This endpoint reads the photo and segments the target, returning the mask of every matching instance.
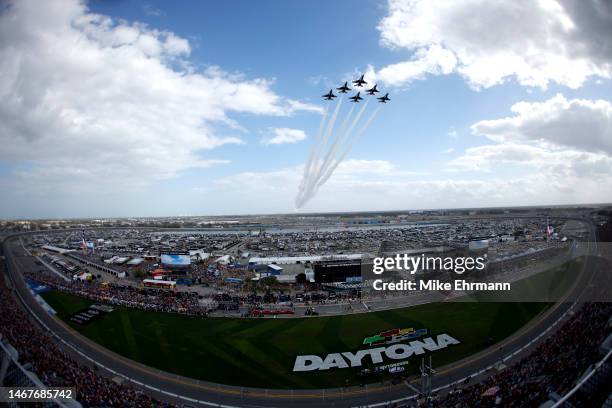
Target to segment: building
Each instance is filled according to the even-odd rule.
[[[196,263],[207,260],[210,256],[210,253],[205,252],[202,248],[197,250],[190,250],[189,253],[192,262]]]
[[[281,275],[283,271],[283,268],[275,264],[271,264],[267,266],[266,274],[267,272],[268,276],[272,275],[277,276]]]
[[[229,255],[223,255],[215,260],[214,263],[222,265],[229,265],[233,261],[231,256]]]
[[[45,245],[41,247],[43,248],[42,249],[53,252],[61,254],[66,254],[70,252],[72,252],[75,250],[62,248],[50,245]]]
[[[314,277],[315,282],[319,283],[352,282],[361,279],[362,269],[361,259],[341,259],[339,260],[332,260],[318,261],[313,263]]]
[[[361,260],[363,256],[362,254],[343,254],[339,255],[316,255],[296,256],[274,257],[251,257],[249,260],[249,267],[259,264],[277,264],[281,265],[298,264],[305,264],[320,261],[337,259],[350,260]]]

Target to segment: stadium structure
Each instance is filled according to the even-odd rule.
[[[366,299],[361,292],[337,290],[346,284],[365,285],[361,273],[369,258],[363,254],[241,258],[243,251],[233,238],[232,251],[210,249],[211,256],[194,263],[189,251],[160,252],[156,257],[122,248],[124,257],[144,260],[130,265],[128,261],[108,267],[103,261],[119,255],[115,250],[98,248],[96,253],[54,245],[73,232],[68,230],[11,234],[3,240],[1,295],[2,307],[2,367],[0,378],[5,386],[50,387],[76,385],[76,400],[52,400],[49,405],[68,406],[126,405],[211,406],[392,406],[397,407],[498,405],[510,401],[521,406],[607,406],[609,399],[612,307],[592,292],[606,285],[593,285],[594,275],[575,272],[600,267],[601,260],[594,253],[571,256],[580,243],[542,245],[547,251],[527,251],[525,256],[503,258],[495,273],[517,275],[516,283],[532,285],[551,271],[534,273],[540,265],[554,265],[555,279],[562,279],[562,264],[575,275],[558,299],[544,303],[464,302],[444,293]],[[586,227],[585,246],[600,252],[594,224],[585,218],[578,219]],[[126,235],[125,229],[90,229],[91,236]],[[144,238],[154,233],[172,234],[159,228],[143,229],[135,234]],[[483,251],[483,243],[464,250],[450,249],[457,257],[467,250]],[[170,272],[158,280],[153,274],[161,267]],[[74,279],[82,272],[92,275],[90,280]],[[559,225],[573,221],[557,217]],[[236,369],[246,373],[239,377],[232,374]],[[159,285],[136,284],[140,280]],[[279,279],[284,273],[294,280]],[[255,265],[266,265],[258,272]]]

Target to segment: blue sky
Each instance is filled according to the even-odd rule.
[[[0,157],[0,181],[8,194],[0,209],[0,217],[128,216],[295,212],[294,198],[321,116],[316,110],[325,105],[319,96],[360,72],[391,94],[392,102],[386,105],[332,177],[300,211],[348,211],[602,202],[611,199],[602,187],[612,182],[610,136],[611,56],[594,46],[608,34],[589,29],[589,21],[562,2],[557,9],[521,4],[526,18],[497,24],[488,13],[503,15],[510,3],[480,8],[477,1],[456,2],[403,0],[379,1],[227,1],[221,2],[91,1],[85,4],[70,0],[60,0],[46,10],[24,4],[0,16],[38,27],[32,35],[12,32],[0,49],[6,63],[0,65],[7,91],[0,114],[11,114],[16,123],[0,128],[6,146]],[[263,97],[250,96],[243,107],[239,92],[227,101],[205,104],[199,119],[191,88],[205,99],[253,84]],[[265,144],[278,128],[304,131],[306,138],[295,143]],[[494,37],[499,32],[498,46],[470,32],[475,23]],[[518,102],[535,104],[519,115],[510,108]],[[57,59],[45,51],[53,48],[67,55]],[[30,76],[31,89],[23,90],[17,85]],[[111,17],[107,26],[90,16]],[[39,63],[56,74],[37,72]],[[457,16],[471,16],[463,28]],[[130,36],[119,35],[119,28],[130,28]],[[303,108],[288,108],[292,101],[299,101]],[[54,160],[43,146],[53,145]],[[551,25],[545,33],[538,29],[545,23]],[[34,102],[24,106],[24,94]],[[530,43],[521,48],[523,35]],[[149,43],[133,40],[147,36]],[[566,45],[556,49],[550,41]],[[110,105],[124,110],[110,112]]]

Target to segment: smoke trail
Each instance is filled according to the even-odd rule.
[[[301,183],[299,187],[300,192],[305,186],[306,182],[309,177],[316,149],[320,141],[326,119],[328,114],[329,107],[329,103],[325,105],[325,109],[320,122],[309,156],[307,163],[304,167],[304,171]]]
[[[320,181],[323,177],[323,176],[329,172],[329,166],[332,162],[330,158],[334,157],[328,153],[329,159],[320,166],[317,166],[316,171],[311,175],[308,183],[302,193],[300,199],[300,206],[304,204],[308,201],[313,198],[321,185]],[[340,136],[342,139],[342,144],[336,146],[336,150],[342,146],[350,137],[355,127],[360,120],[368,105],[369,99],[361,108],[349,127],[344,134]],[[347,124],[350,121],[346,120]]]
[[[323,138],[315,152],[315,156],[312,164],[314,167],[310,170],[315,170],[314,174],[318,174],[320,170],[320,157],[327,144],[330,137],[332,133],[340,108],[342,104],[342,99],[340,99],[328,123],[324,133]],[[311,188],[314,180],[311,174],[309,172],[308,178],[305,185],[307,193]]]
[[[369,102],[369,98],[361,108],[353,121],[351,125],[344,135],[341,135],[344,145],[344,141],[349,140],[354,129],[367,107]],[[311,194],[308,195],[314,196],[314,194],[318,189],[317,185],[319,185],[320,181],[327,172],[329,167],[331,163],[325,162],[325,168],[320,169],[316,176],[315,181],[311,187],[312,188],[306,191]]]
[[[335,137],[332,145],[325,156],[323,163],[315,176],[313,185],[316,184],[316,180],[324,173],[327,168],[332,157],[334,157],[335,151],[337,150],[337,146],[343,145],[340,143],[344,138],[348,124],[352,116],[353,112],[356,106],[353,104],[348,114],[342,123],[338,137]]]
[[[358,132],[355,137],[347,146],[338,160],[334,162],[334,163],[326,173],[319,183],[315,187],[313,195],[314,196],[318,190],[331,176],[340,163],[342,162],[351,149],[360,139],[369,126],[376,116],[380,109],[380,105],[372,114]]]
[[[328,116],[330,104],[327,105],[319,126],[315,140],[304,168],[303,176],[295,200],[296,207],[300,208],[317,194],[319,189],[327,182],[355,144],[359,141],[378,113],[380,106],[372,113],[358,131],[353,134],[367,108],[370,99],[366,100],[354,118],[353,115],[356,107],[354,104],[343,120],[338,132],[334,132],[335,124],[342,106],[342,99],[339,99],[331,117]]]

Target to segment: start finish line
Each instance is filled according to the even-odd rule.
[[[426,351],[433,352],[443,349],[451,345],[461,344],[458,340],[447,334],[443,333],[438,335],[434,338],[428,337],[421,340],[410,341],[409,343],[401,343],[393,344],[387,347],[379,347],[368,349],[360,350],[354,353],[350,352],[334,353],[328,354],[325,358],[315,355],[307,355],[297,356],[295,362],[293,372],[299,372],[319,370],[327,370],[333,368],[361,367],[364,362],[364,357],[370,357],[372,364],[379,364],[383,362],[383,354],[388,358],[394,360],[402,360],[414,355],[423,355]]]

